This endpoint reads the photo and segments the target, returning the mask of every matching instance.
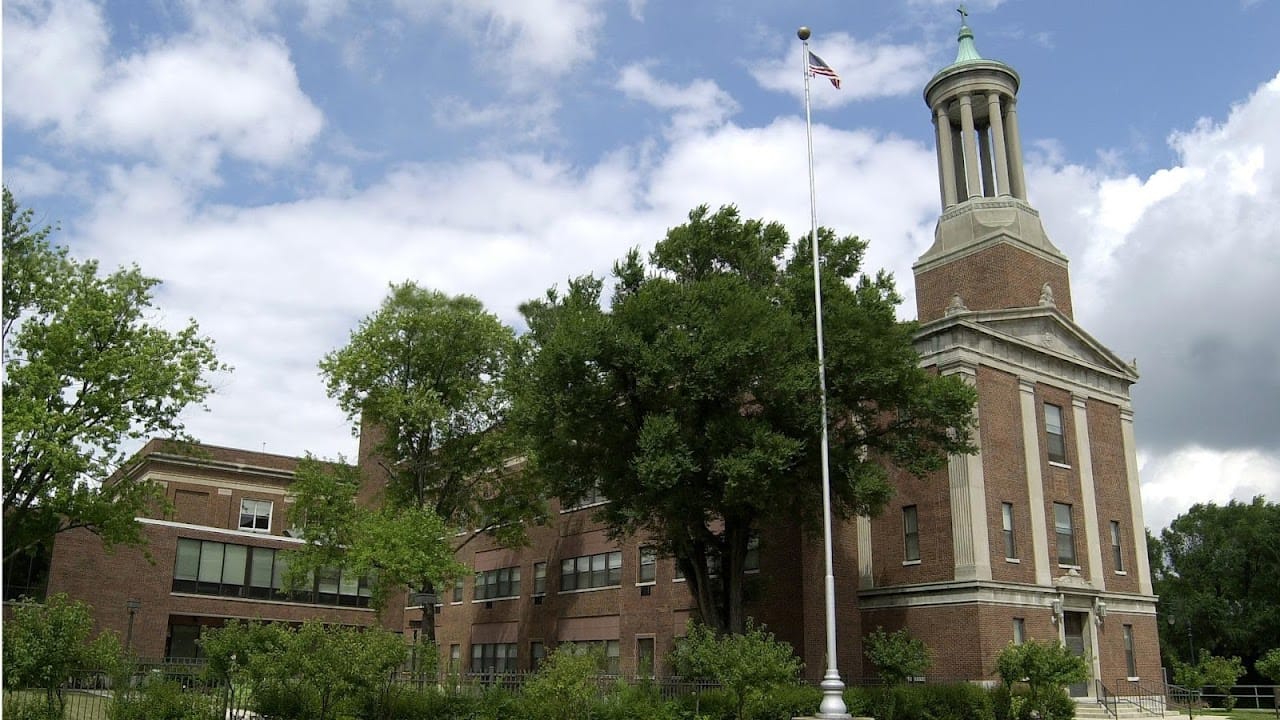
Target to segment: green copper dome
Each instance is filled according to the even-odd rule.
[[[967,23],[962,25],[959,31],[958,40],[959,45],[956,58],[953,65],[956,65],[983,60],[976,48],[974,41],[974,35]]]

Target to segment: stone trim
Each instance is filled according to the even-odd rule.
[[[1077,455],[1079,466],[1079,476],[1083,505],[1086,546],[1086,552],[1089,559],[1089,582],[1099,589],[1105,589],[1105,573],[1103,572],[1102,555],[1090,439],[1085,396],[1072,394],[1072,404]]]
[[[1049,558],[1042,473],[1040,461],[1040,435],[1036,409],[1035,383],[1019,377],[1020,412],[1022,425],[1031,532],[1036,583],[1043,586],[1052,586]]]

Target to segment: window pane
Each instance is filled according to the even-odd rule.
[[[345,570],[341,572],[339,587],[339,594],[347,596],[354,596],[358,595],[359,585],[359,576],[353,572]]]
[[[533,592],[541,594],[546,592],[546,571],[547,565],[544,561],[534,564],[534,585]]]
[[[575,578],[575,564],[574,559],[567,559],[562,561],[561,580],[560,591],[567,591],[577,589]]]
[[[1064,463],[1066,462],[1064,433],[1062,419],[1062,412],[1060,407],[1052,404],[1045,404],[1045,418],[1048,456],[1050,461]]]
[[[224,550],[224,561],[222,575],[223,584],[243,585],[245,580],[248,550],[248,546],[227,544]]]
[[[202,545],[198,580],[202,583],[220,583],[222,574],[223,550],[223,543],[204,541]]]
[[[639,550],[639,567],[637,577],[637,582],[653,582],[656,578],[656,552],[653,548],[641,547]]]
[[[1055,515],[1055,533],[1057,544],[1058,563],[1068,565],[1077,565],[1074,544],[1074,537],[1071,511],[1071,505],[1060,503],[1054,503]]]
[[[271,586],[272,574],[272,562],[275,554],[273,549],[257,547],[253,549],[249,583],[253,587],[267,588]]]
[[[200,550],[201,543],[197,540],[180,538],[177,545],[177,556],[174,573],[175,579],[196,581],[198,575]]]

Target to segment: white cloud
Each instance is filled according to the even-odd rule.
[[[1140,474],[1145,480],[1142,489],[1144,517],[1148,528],[1157,533],[1196,502],[1223,505],[1233,499],[1246,501],[1258,495],[1264,495],[1274,502],[1280,499],[1280,455],[1254,451],[1219,452],[1196,446],[1190,446],[1166,455],[1141,458]]]
[[[530,71],[550,76],[561,76],[582,62],[594,57],[600,29],[606,19],[599,0],[524,0],[517,2],[502,0],[397,0],[395,4],[401,11],[418,20],[443,18],[456,30],[467,35],[476,49],[478,59],[514,77]]]
[[[301,91],[287,48],[277,39],[221,31],[176,37],[122,59],[109,61],[103,56],[108,32],[97,7],[77,0],[21,5],[6,15],[5,52],[6,115],[26,127],[51,130],[59,143],[93,152],[124,152],[161,162],[173,171],[202,182],[213,182],[218,164],[225,155],[270,166],[279,165],[301,154],[318,134],[324,122],[320,112]]]
[[[720,126],[738,110],[738,105],[728,93],[720,88],[714,81],[703,79],[695,80],[682,87],[656,79],[645,65],[634,64],[623,68],[616,87],[629,97],[640,100],[657,108],[672,111],[671,135],[680,136],[692,132]]]
[[[842,83],[840,90],[828,86],[825,78],[815,78],[811,102],[814,107],[822,108],[837,107],[858,100],[917,93],[932,74],[932,62],[923,46],[886,43],[879,44],[854,38],[844,33],[832,33],[811,42],[811,49],[840,75]],[[751,68],[752,75],[763,88],[792,94],[800,98],[803,94],[803,80],[800,54],[792,44],[783,56],[760,61]]]

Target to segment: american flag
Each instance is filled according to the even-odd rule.
[[[808,65],[810,73],[816,76],[820,75],[828,78],[833,86],[838,89],[842,86],[839,75],[819,57],[812,52],[809,52],[809,63]]]

